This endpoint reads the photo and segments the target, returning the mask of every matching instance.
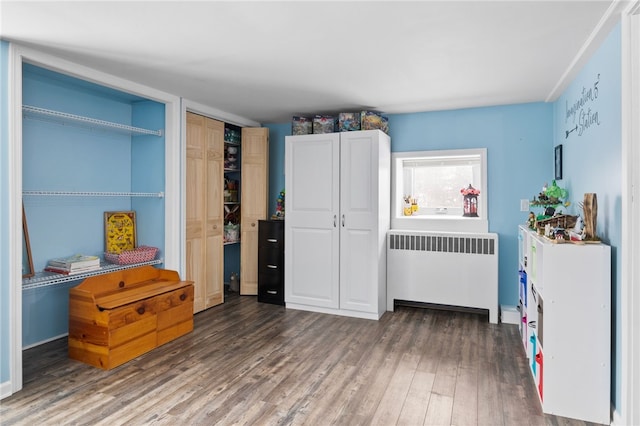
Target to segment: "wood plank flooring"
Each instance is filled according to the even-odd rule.
[[[193,333],[166,344],[111,371],[103,371],[67,358],[66,338],[24,351],[24,389],[0,402],[0,424],[5,425],[212,425],[217,424],[288,425],[586,425],[580,421],[541,414],[516,326],[489,324],[486,317],[475,314],[406,307],[385,314],[379,322],[285,309],[281,306],[257,303],[256,298],[235,296],[222,305],[197,314]]]

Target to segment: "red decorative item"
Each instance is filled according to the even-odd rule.
[[[132,250],[127,250],[123,251],[119,254],[111,253],[105,253],[105,260],[111,263],[121,265],[125,265],[150,261],[155,259],[158,248],[149,246],[140,246]]]
[[[539,366],[540,376],[538,388],[539,394],[542,401],[543,399],[543,376],[544,378],[543,371],[543,354],[540,350],[536,355],[535,359]]]
[[[473,188],[471,184],[466,188],[462,188],[460,192],[463,196],[463,201],[464,217],[478,217],[477,211],[478,201],[477,199],[480,192],[478,189]]]

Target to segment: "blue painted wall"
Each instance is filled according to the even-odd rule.
[[[269,170],[269,203],[268,216],[274,214],[276,210],[276,204],[280,191],[284,190],[285,186],[285,178],[284,174],[285,164],[285,148],[284,144],[285,136],[291,135],[291,123],[284,124],[268,124],[264,126],[269,127],[269,139],[270,143],[269,148],[270,161]],[[286,211],[286,194],[285,196],[285,213]]]
[[[165,138],[152,135],[137,135],[132,137],[131,146],[131,163],[130,167],[131,179],[131,192],[163,192],[165,188]],[[137,224],[137,237],[140,245],[147,245],[160,248],[158,257],[164,257],[163,249],[165,238],[165,231],[164,198],[132,198],[131,203],[131,208],[136,211],[137,217],[141,218]],[[157,102],[144,100],[131,102],[131,122],[133,126],[147,129],[156,130],[165,128],[165,105]]]
[[[134,136],[124,133],[65,125],[27,118],[23,122],[23,190],[73,191],[164,192],[164,169],[165,159],[164,136]],[[92,197],[49,197],[25,196],[23,200],[28,224],[35,271],[42,271],[49,259],[79,253],[100,256],[104,250],[104,211],[135,210],[137,217],[137,243],[164,248],[164,198]],[[164,105],[86,82],[25,63],[23,67],[23,104],[119,123],[154,129],[164,129]],[[73,282],[23,291],[23,346],[27,347],[68,333],[68,289],[80,282]]]
[[[0,150],[0,384],[10,381],[10,371],[9,356],[11,352],[9,326],[10,326],[9,307],[10,292],[9,273],[10,266],[8,257],[9,245],[9,230],[10,225],[8,216],[9,210],[9,176],[7,170],[9,162],[9,156],[8,149],[9,145],[8,126],[8,55],[9,43],[0,39],[0,94]]]
[[[499,304],[516,305],[518,301],[517,272],[517,226],[526,221],[529,212],[520,212],[520,199],[530,199],[541,190],[544,183],[551,181],[553,170],[553,142],[552,105],[543,103],[526,104],[445,111],[389,115],[389,121],[392,152],[477,148],[487,148],[489,191],[488,197],[489,231],[499,234],[500,255],[499,262]],[[270,204],[274,206],[277,192],[285,184],[282,164],[284,157],[284,137],[291,134],[291,124],[270,124],[271,155]]]
[[[554,104],[554,145],[563,145],[563,179],[558,183],[568,190],[574,203],[570,210],[574,214],[582,214],[578,204],[583,198],[585,193],[596,193],[598,204],[597,236],[612,247],[612,392],[614,406],[619,407],[621,394],[621,255],[621,213],[622,182],[621,171],[622,163],[621,150],[622,144],[621,121],[621,28],[619,23],[608,36],[571,84]]]

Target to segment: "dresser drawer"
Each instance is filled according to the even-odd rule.
[[[264,273],[260,272],[259,275],[259,280],[263,287],[270,289],[278,288],[283,286],[283,275],[279,273],[267,272]]]
[[[112,330],[124,327],[131,324],[156,315],[156,302],[154,298],[149,298],[110,310],[108,316],[108,328]]]
[[[260,247],[259,249],[258,266],[259,272],[274,271],[279,271],[284,269],[284,255],[283,251],[270,249],[271,248]]]
[[[284,247],[284,221],[259,221],[259,247],[270,248],[280,250]]]
[[[194,289],[193,285],[188,286],[172,292],[157,296],[157,304],[158,308],[157,341],[158,346],[168,342],[193,330],[193,311]]]
[[[284,291],[283,278],[281,274],[269,273],[262,274],[259,274],[258,299],[259,302],[279,304],[284,306]]]

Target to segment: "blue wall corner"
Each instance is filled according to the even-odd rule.
[[[586,193],[597,193],[598,215],[596,234],[607,244],[611,245],[612,257],[612,339],[613,343],[612,358],[612,402],[615,407],[619,407],[621,402],[621,332],[622,328],[621,307],[621,293],[622,185],[622,71],[621,24],[617,24],[570,85],[554,104],[554,145],[563,145],[563,179],[557,183],[568,190],[572,203],[570,214],[582,214],[579,205]]]

